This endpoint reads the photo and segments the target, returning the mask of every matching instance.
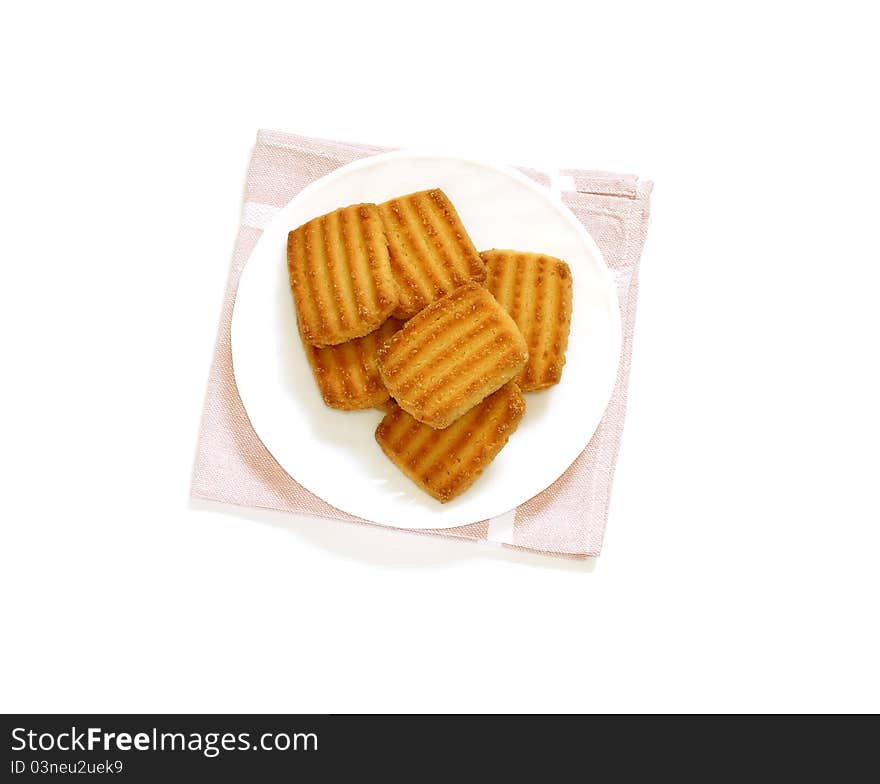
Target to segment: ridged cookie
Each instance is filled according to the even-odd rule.
[[[326,405],[332,408],[347,410],[365,409],[380,405],[389,400],[389,395],[379,375],[377,364],[377,349],[402,326],[401,322],[393,318],[387,320],[379,329],[365,336],[333,346],[316,347],[304,342],[304,347],[317,384]]]
[[[524,392],[539,390],[558,383],[561,378],[568,342],[572,309],[572,281],[570,269],[565,262],[552,256],[508,250],[492,249],[481,254],[488,271],[486,285],[488,289],[516,322],[528,345],[529,359],[523,371],[515,380]]]
[[[486,270],[453,205],[441,189],[431,189],[396,198],[379,205],[379,209],[388,242],[391,266],[400,298],[393,315],[403,319],[410,318],[429,304],[469,281],[481,281],[485,279]]]
[[[378,363],[383,382],[398,405],[418,420],[434,428],[445,428],[493,392],[520,373],[528,358],[526,342],[513,320],[486,289],[475,283],[469,283],[430,305],[406,323],[379,351]]]
[[[387,246],[377,207],[373,204],[359,204],[343,208],[312,220],[288,234],[288,267],[301,335],[307,343],[317,346],[335,345],[367,334],[380,327],[397,305],[397,288],[392,276]]]
[[[505,445],[517,427],[525,411],[525,402],[517,385],[511,382],[505,385],[444,430],[437,430],[419,422],[399,407],[385,416],[376,431],[376,439],[387,456],[416,484],[439,501],[446,502],[459,495],[469,488]]]

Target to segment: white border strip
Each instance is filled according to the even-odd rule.
[[[557,170],[553,170],[548,174],[550,181],[548,188],[551,193],[555,198],[560,199],[563,192],[572,192],[576,190],[575,182],[573,177],[569,175],[563,175]]]
[[[517,510],[513,509],[488,521],[487,541],[511,544],[513,543],[513,538],[515,519]]]
[[[248,201],[244,203],[242,213],[242,226],[252,228],[265,229],[274,217],[277,215],[281,208],[266,204]]]

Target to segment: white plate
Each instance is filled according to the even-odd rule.
[[[236,384],[255,432],[282,467],[300,484],[336,508],[368,520],[405,528],[438,528],[462,525],[492,518],[518,506],[553,483],[587,445],[607,405],[616,376],[621,342],[620,314],[614,282],[593,239],[561,201],[517,171],[444,156],[392,153],[366,158],[339,169],[307,187],[275,217],[258,242],[240,280],[232,322],[232,351]],[[382,415],[379,411],[342,412],[324,406],[298,336],[286,265],[286,234],[309,219],[355,202],[375,202],[435,186],[447,192],[477,248],[508,248],[546,253],[567,260],[573,272],[573,312],[569,346],[561,383],[551,389],[526,395],[527,414],[505,448],[468,492],[442,505],[420,490],[384,456],[373,435]]]

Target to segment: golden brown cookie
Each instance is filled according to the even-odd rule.
[[[565,262],[552,256],[508,250],[492,250],[481,253],[488,272],[486,283],[488,289],[516,322],[528,345],[529,359],[523,371],[515,380],[524,392],[539,390],[558,383],[561,378],[568,342],[572,309],[572,281],[570,269]]]
[[[407,322],[379,351],[379,370],[385,386],[400,406],[418,420],[435,428],[445,428],[524,369],[528,356],[526,343],[514,321],[489,292],[479,284],[469,283],[428,306]]]
[[[379,210],[385,230],[394,278],[398,286],[399,302],[393,314],[403,319],[412,317],[426,306],[469,281],[483,281],[486,273],[484,265],[465,229],[454,206],[441,189],[431,189],[396,198],[379,205]]]
[[[307,343],[317,346],[336,345],[372,332],[382,325],[397,305],[397,288],[392,275],[384,232],[376,204],[359,204],[343,208],[312,220],[288,234],[288,267],[301,335]]]
[[[393,398],[389,397],[387,399],[375,405],[374,408],[385,413],[390,413],[398,408],[396,403]]]
[[[347,410],[365,409],[381,405],[390,398],[379,374],[377,364],[377,349],[402,326],[402,322],[392,318],[387,320],[379,329],[367,335],[341,344],[319,348],[304,342],[304,348],[323,399],[326,405],[332,408]]]
[[[506,444],[510,436],[516,429],[525,412],[525,402],[517,385],[511,382],[502,387],[445,429],[437,430],[417,421],[398,406],[383,418],[376,431],[376,439],[387,456],[416,484],[439,501],[446,502],[467,490]]]

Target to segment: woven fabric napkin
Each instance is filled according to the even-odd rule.
[[[616,279],[622,319],[623,343],[616,385],[607,409],[589,445],[562,476],[545,491],[504,516],[464,526],[418,533],[503,545],[573,559],[599,555],[602,544],[615,465],[623,429],[636,307],[639,263],[649,221],[650,182],[640,182],[636,176],[570,169],[551,173],[519,169],[544,187],[554,187],[595,239]],[[309,183],[356,159],[386,151],[378,147],[338,142],[271,131],[259,131],[247,175],[242,220],[234,250],[207,389],[191,487],[193,497],[241,505],[301,513],[322,517],[374,525],[334,508],[302,487],[280,467],[254,432],[237,391],[232,370],[230,324],[240,276],[263,229],[277,212]]]

